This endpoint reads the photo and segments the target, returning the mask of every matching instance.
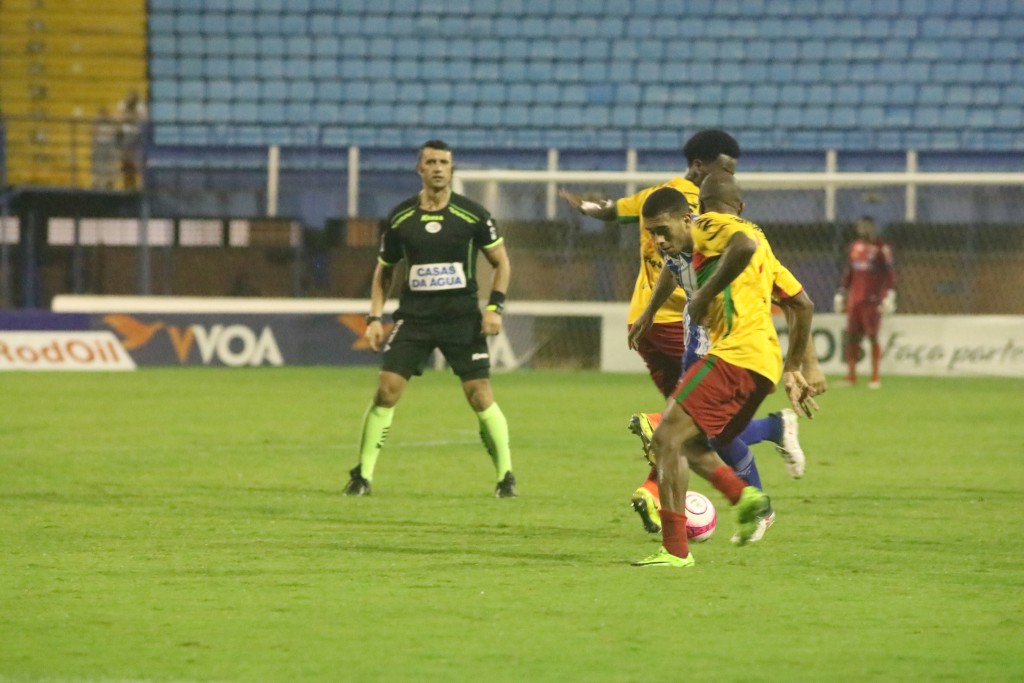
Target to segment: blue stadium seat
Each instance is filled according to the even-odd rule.
[[[172,122],[177,120],[178,107],[176,102],[172,100],[155,100],[150,104],[151,116],[154,122],[162,123],[163,122]]]
[[[818,62],[799,62],[794,65],[794,71],[793,75],[796,80],[802,83],[817,83],[823,81],[823,72],[822,65]]]
[[[281,57],[287,54],[286,45],[284,37],[279,35],[264,35],[259,38],[258,43],[258,50],[260,55],[264,57]]]
[[[500,63],[496,61],[479,61],[474,62],[469,65],[473,79],[477,81],[495,81],[500,80],[502,76]]]
[[[340,104],[337,110],[338,118],[343,122],[351,124],[357,124],[370,123],[366,106],[361,102],[345,102]]]
[[[152,34],[149,40],[149,47],[150,53],[154,56],[169,56],[173,58],[177,52],[177,41],[174,34],[159,34],[161,35]]]
[[[225,101],[220,102],[210,102],[206,104],[204,115],[204,120],[214,123],[226,124],[231,122],[231,112],[229,103]]]
[[[1018,106],[1002,106],[994,110],[994,121],[993,125],[1000,128],[1013,129],[1020,129],[1024,128],[1024,110]]]
[[[255,78],[258,70],[258,62],[255,58],[247,57],[235,58],[231,59],[231,68],[230,72],[232,77],[237,78]]]
[[[493,128],[500,126],[503,122],[503,107],[495,104],[481,104],[476,107],[474,122],[475,125]]]
[[[917,97],[917,86],[910,84],[896,84],[889,87],[887,101],[893,104],[906,106],[915,104]]]
[[[175,15],[164,10],[153,8],[149,13],[147,19],[147,23],[150,36],[162,36],[174,33],[175,21]]]
[[[837,105],[830,108],[829,118],[830,126],[838,128],[852,128],[858,124],[857,115],[857,109],[853,107],[841,105]]]
[[[180,35],[185,36],[190,36],[198,34],[201,29],[200,15],[194,13],[180,12],[174,15],[174,31]]]
[[[994,127],[996,123],[995,113],[991,108],[985,107],[973,107],[968,110],[967,117],[967,124],[969,128],[976,129],[985,129]]]
[[[529,122],[533,127],[546,129],[552,127],[556,122],[556,109],[554,105],[548,104],[535,104],[529,108]]]
[[[229,58],[225,56],[208,56],[204,61],[204,69],[205,75],[209,78],[228,78],[231,74],[231,63]]]
[[[862,98],[861,103],[867,105],[878,105],[883,106],[887,103],[888,89],[884,84],[876,83],[867,83],[861,90]]]
[[[614,103],[618,106],[633,106],[641,101],[643,90],[638,84],[626,82],[628,83],[620,83],[615,86],[614,95]]]
[[[307,80],[288,80],[287,98],[292,101],[312,102],[315,98],[316,94],[316,90],[313,83]]]
[[[609,114],[611,125],[617,128],[624,129],[631,129],[636,127],[639,123],[639,115],[637,109],[633,107],[620,107],[612,107]]]
[[[152,82],[150,89],[150,94],[154,102],[159,101],[167,101],[176,99],[178,96],[178,82],[170,79],[163,79]]]
[[[183,78],[200,78],[205,77],[204,68],[204,62],[201,58],[193,57],[179,59],[177,74]]]
[[[201,15],[201,31],[204,35],[217,34],[228,34],[229,19],[227,14],[221,12],[207,11]]]
[[[562,102],[561,95],[561,88],[557,83],[541,83],[535,86],[534,94],[535,100],[538,104],[544,104],[557,105]]]
[[[202,122],[204,112],[202,103],[197,101],[185,101],[180,104],[177,111],[174,115],[175,120],[193,123]]]
[[[251,56],[258,53],[258,46],[257,42],[253,36],[232,36],[229,41],[229,48],[232,56]]]
[[[749,107],[729,106],[728,105],[723,108],[721,125],[726,129],[735,130],[747,127],[749,119]]]
[[[774,119],[775,125],[785,128],[800,128],[803,124],[803,109],[797,106],[783,105],[776,110]]]
[[[580,62],[559,60],[554,63],[554,77],[557,81],[565,83],[580,83],[583,79],[583,72]]]

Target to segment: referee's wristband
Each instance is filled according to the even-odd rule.
[[[492,291],[487,305],[485,310],[493,311],[499,314],[502,314],[505,304],[505,300],[506,298],[505,293],[497,291]]]
[[[374,322],[381,322],[382,319],[381,316],[373,315],[372,314],[366,316],[366,320],[367,324]]]

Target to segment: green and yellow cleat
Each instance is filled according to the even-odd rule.
[[[651,451],[651,445],[653,437],[654,428],[646,414],[642,413],[638,413],[631,416],[628,425],[629,431],[640,438],[645,458],[653,465],[654,464],[653,455]]]
[[[734,537],[734,542],[738,545],[745,545],[755,536],[758,530],[760,518],[766,517],[771,509],[769,497],[756,487],[748,486],[743,489],[739,500],[736,504],[737,515],[739,527]]]
[[[680,568],[695,567],[695,560],[691,552],[684,558],[679,557],[670,553],[662,546],[657,552],[645,558],[632,562],[632,566],[662,566]]]
[[[645,530],[649,533],[657,533],[661,531],[660,516],[659,512],[660,508],[660,503],[650,492],[647,488],[640,486],[631,497],[631,503],[633,508],[640,517]]]

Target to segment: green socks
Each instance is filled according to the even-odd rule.
[[[371,482],[376,462],[389,431],[393,418],[395,409],[377,406],[371,406],[364,417],[359,452],[359,459],[361,470],[361,476]]]
[[[498,482],[504,477],[505,473],[511,471],[511,454],[510,450],[508,425],[504,415],[496,402],[485,410],[477,413],[480,426],[480,436],[495,467]]]

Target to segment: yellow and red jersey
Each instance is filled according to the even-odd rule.
[[[664,257],[649,234],[642,229],[641,210],[644,202],[651,193],[664,187],[673,187],[686,197],[694,213],[698,204],[699,187],[686,178],[676,177],[665,183],[647,188],[631,196],[619,199],[616,205],[619,223],[624,225],[635,223],[640,231],[640,250],[641,266],[635,284],[630,303],[627,322],[631,324],[638,318],[647,305],[664,264]],[[686,296],[682,288],[676,288],[672,295],[657,312],[654,319],[655,323],[677,322],[682,320]]]
[[[732,364],[755,372],[776,383],[782,375],[782,353],[772,318],[771,304],[773,295],[782,298],[798,295],[803,288],[796,279],[776,258],[764,234],[757,225],[734,215],[708,211],[700,216],[693,229],[694,249],[694,266],[697,271],[698,282],[702,287],[714,271],[732,236],[741,231],[753,240],[758,247],[746,267],[713,301],[704,322],[708,329],[711,342],[709,353]]]

